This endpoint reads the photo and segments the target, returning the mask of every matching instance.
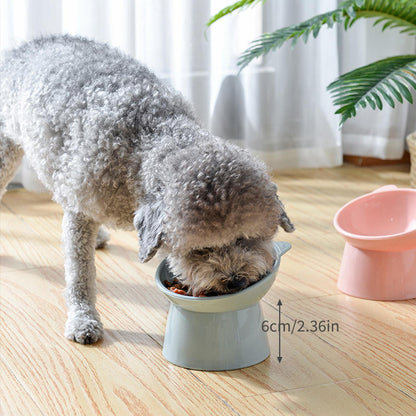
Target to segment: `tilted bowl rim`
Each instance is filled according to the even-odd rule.
[[[259,290],[264,286],[266,286],[271,283],[270,280],[274,280],[280,265],[281,256],[291,249],[291,244],[286,242],[273,242],[274,249],[276,253],[276,258],[270,271],[262,279],[242,290],[235,293],[215,296],[198,297],[183,295],[175,293],[168,289],[163,283],[161,277],[163,269],[168,268],[167,260],[165,258],[158,266],[155,276],[156,283],[159,289],[169,298],[175,300],[179,300],[190,304],[195,302],[216,303],[219,301],[231,299],[235,301],[239,297],[243,299],[250,296],[253,293]]]
[[[371,192],[360,196],[351,200],[342,206],[336,213],[333,220],[333,224],[338,233],[347,238],[364,241],[373,241],[394,239],[395,238],[406,235],[410,232],[414,231],[404,231],[396,233],[387,234],[381,235],[359,234],[348,231],[340,224],[340,217],[344,214],[345,210],[349,208],[353,205],[359,204],[368,199],[373,198],[380,198],[390,193],[412,194],[416,196],[416,189],[410,188],[395,188]]]

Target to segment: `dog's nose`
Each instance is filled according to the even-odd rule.
[[[231,278],[227,283],[227,289],[230,290],[237,290],[242,289],[245,285],[245,279],[240,278],[236,277],[231,277]]]

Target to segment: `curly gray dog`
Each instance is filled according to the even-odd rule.
[[[139,239],[139,260],[144,262],[153,257],[158,249],[167,257],[172,270],[192,293],[206,292],[229,293],[239,290],[261,278],[270,268],[273,258],[272,239],[279,225],[290,233],[294,228],[286,214],[263,164],[253,158],[248,152],[214,137],[200,126],[191,109],[182,97],[135,60],[108,46],[81,38],[66,36],[52,36],[34,40],[4,54],[0,64],[0,196],[14,174],[25,154],[42,182],[51,192],[55,201],[63,206],[63,240],[68,318],[65,330],[66,337],[84,344],[96,342],[103,336],[103,328],[95,304],[95,277],[94,250],[96,245],[103,246],[108,238],[100,228],[101,224],[128,229],[136,227]]]

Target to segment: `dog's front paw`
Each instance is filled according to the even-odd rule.
[[[69,339],[73,341],[77,342],[81,344],[91,344],[96,342],[103,337],[103,326],[99,319],[100,318],[96,318],[88,316],[78,316],[75,318],[68,318],[65,329],[65,336]]]

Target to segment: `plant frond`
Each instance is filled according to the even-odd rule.
[[[402,28],[401,32],[411,35],[416,35],[416,0],[346,0],[339,5],[339,8],[329,12],[315,16],[299,24],[294,25],[279,29],[273,32],[264,34],[252,42],[247,50],[243,52],[238,61],[241,70],[250,63],[253,59],[266,54],[280,47],[291,39],[293,46],[301,36],[306,44],[310,34],[312,33],[313,37],[317,37],[322,27],[326,26],[331,28],[337,23],[343,23],[346,30],[351,27],[353,23],[362,18],[378,18],[373,25],[383,24],[382,30],[393,28]]]
[[[345,15],[355,19],[355,7],[357,2],[360,3],[364,0],[348,0],[340,4],[340,8],[326,13],[315,16],[301,23],[283,28],[270,33],[265,33],[251,43],[248,49],[239,57],[238,64],[241,70],[254,59],[280,47],[287,41],[292,40],[292,45],[296,44],[301,36],[306,44],[311,33],[316,38],[323,26],[333,27],[335,23],[343,22]]]
[[[340,127],[344,124],[346,120],[354,116],[359,108],[364,108],[368,105],[373,109],[383,109],[383,99],[387,104],[394,108],[395,104],[395,99],[401,103],[405,99],[413,104],[413,98],[409,87],[416,89],[416,55],[404,55],[387,58],[349,72],[343,75],[327,87],[332,96],[334,105],[341,107],[335,113],[341,115]]]
[[[264,2],[266,0],[240,0],[235,3],[220,10],[220,11],[210,18],[207,24],[208,28],[210,26],[218,20],[225,16],[230,14],[237,10],[242,10],[251,6],[255,5],[255,4],[260,2]]]
[[[401,28],[401,33],[405,33],[412,36],[416,36],[416,0],[397,0],[393,1],[365,0],[363,7],[356,9],[356,18],[376,18],[374,26],[382,24],[382,31],[394,28]]]

